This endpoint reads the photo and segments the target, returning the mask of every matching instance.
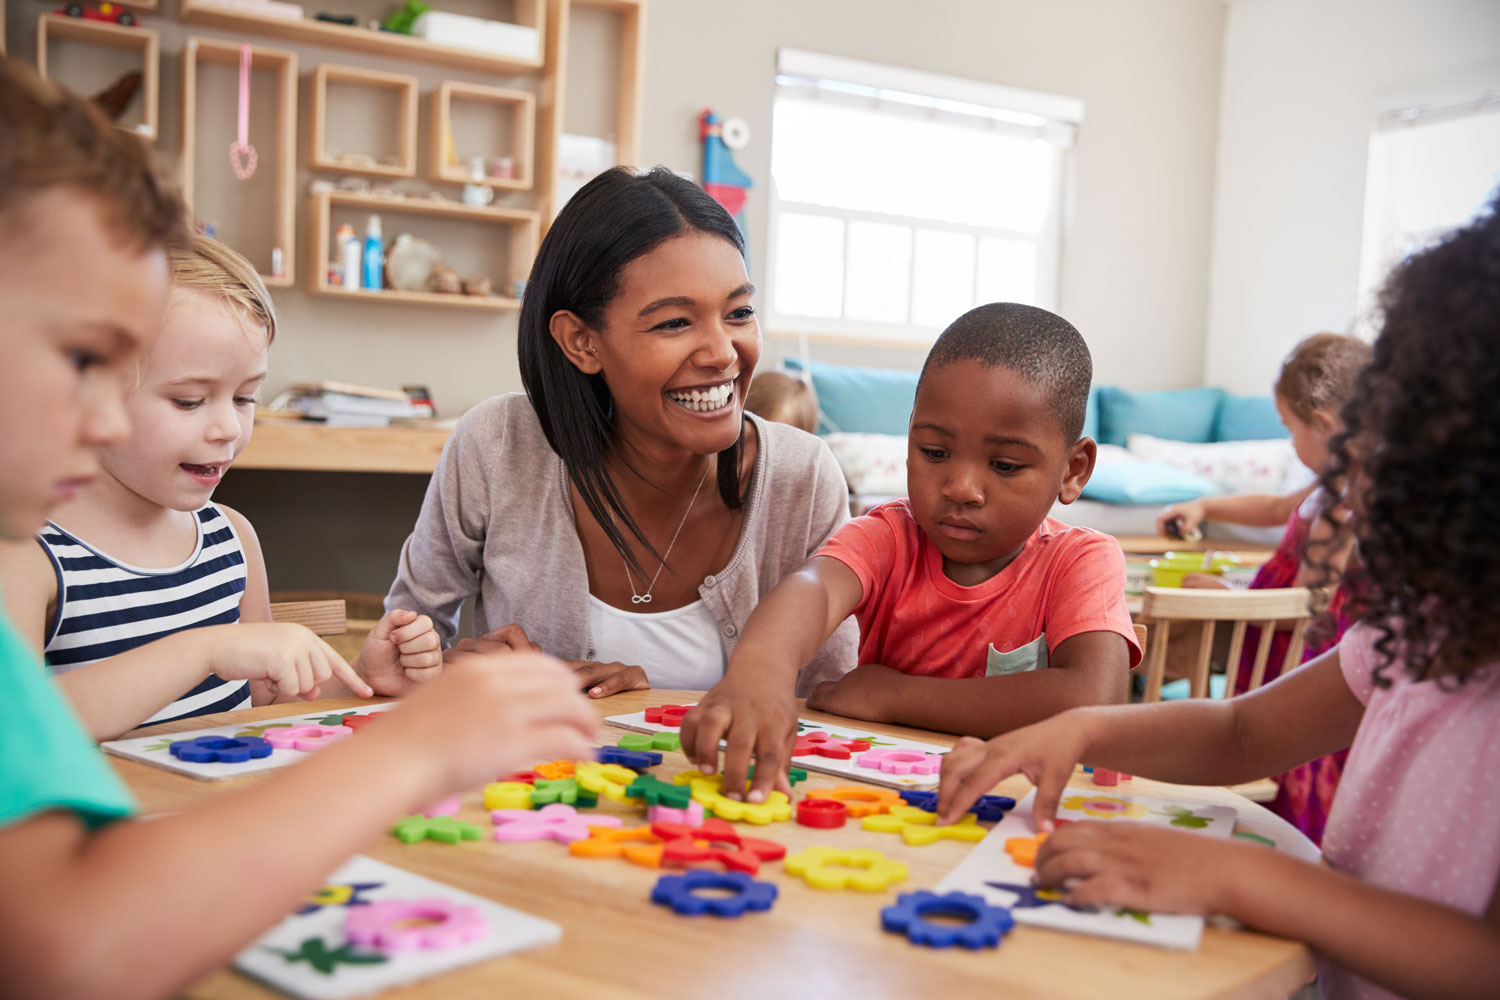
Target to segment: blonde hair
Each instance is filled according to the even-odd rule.
[[[815,434],[818,422],[818,406],[815,391],[809,383],[796,375],[782,371],[769,371],[754,376],[745,401],[745,409],[767,420],[784,423]]]
[[[1337,417],[1345,404],[1353,395],[1356,379],[1372,358],[1372,349],[1370,345],[1352,336],[1321,332],[1306,338],[1297,345],[1284,361],[1274,390],[1301,420],[1308,422],[1316,411],[1325,411]]]
[[[254,325],[266,330],[268,344],[275,340],[276,318],[273,304],[266,286],[255,268],[243,257],[215,239],[201,234],[194,234],[185,240],[175,243],[167,249],[171,281],[174,292],[179,289],[194,290],[229,304]]]

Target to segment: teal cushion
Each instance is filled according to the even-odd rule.
[[[1151,392],[1135,392],[1104,385],[1097,390],[1099,417],[1100,443],[1124,446],[1130,433],[1141,433],[1164,439],[1198,443],[1211,441],[1222,391],[1216,388],[1206,388]]]
[[[1097,388],[1092,388],[1089,394],[1082,436],[1098,440],[1099,434],[1099,421],[1097,397],[1098,393]]]
[[[835,432],[906,435],[914,402],[918,372],[839,365],[788,357],[784,363],[787,368],[808,371],[817,395],[820,412],[819,434]]]
[[[1178,700],[1190,698],[1191,684],[1189,678],[1181,678],[1161,685],[1160,696],[1162,700]],[[1210,697],[1217,699],[1223,699],[1227,684],[1227,677],[1223,674],[1214,673],[1209,676]]]
[[[1082,494],[1085,498],[1102,502],[1126,504],[1165,504],[1192,500],[1217,492],[1215,485],[1205,478],[1167,464],[1141,461],[1137,462],[1112,462],[1096,467]]]
[[[1225,394],[1221,401],[1214,426],[1213,441],[1240,441],[1281,439],[1289,435],[1281,421],[1273,398],[1269,396],[1237,396]]]

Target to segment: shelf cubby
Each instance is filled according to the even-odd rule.
[[[120,122],[120,127],[154,143],[158,133],[159,85],[159,36],[156,31],[138,26],[129,26],[53,13],[44,13],[38,16],[36,39],[37,48],[36,61],[39,75],[56,81],[81,94],[96,93],[114,82],[138,60],[142,79],[140,90],[126,108],[139,107],[138,122]],[[87,59],[69,57],[64,50],[75,47],[108,50],[119,55],[108,57],[95,53]],[[55,56],[50,52],[56,42],[59,49]]]
[[[536,101],[532,93],[445,80],[431,96],[429,167],[432,180],[454,183],[476,183],[503,190],[526,190],[532,188],[534,176],[534,139],[536,128]],[[488,164],[501,156],[509,157],[513,164],[510,178],[491,176],[487,170],[482,179],[472,177],[469,164],[474,157],[482,158]]]
[[[417,165],[417,129],[418,79],[412,76],[323,63],[312,74],[310,166],[317,169],[392,178],[415,177]],[[382,132],[389,141],[385,150],[342,150],[349,142],[378,146],[381,139],[373,137]],[[329,149],[331,137],[345,154],[364,155],[370,162],[350,161],[347,156],[334,156]],[[387,152],[397,163],[381,162]]]

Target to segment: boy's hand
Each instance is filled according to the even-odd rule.
[[[1107,904],[1141,910],[1203,915],[1225,910],[1225,872],[1235,871],[1243,876],[1243,865],[1254,865],[1264,848],[1224,841],[1197,834],[1128,821],[1085,821],[1070,823],[1049,836],[1036,857],[1037,880],[1041,885],[1066,888],[1068,902],[1078,904]]]
[[[806,705],[810,709],[866,721],[879,722],[889,721],[891,705],[898,697],[898,687],[907,675],[890,667],[877,664],[861,664],[835,681],[826,681],[819,684],[807,698]]]
[[[568,661],[568,665],[574,670],[579,687],[591,698],[602,698],[622,691],[650,689],[651,685],[642,667],[615,662],[606,663],[595,661]]]
[[[295,623],[256,622],[213,627],[200,630],[200,637],[206,644],[208,670],[227,680],[262,680],[272,695],[293,696],[308,700],[318,698],[320,684],[336,677],[361,696],[368,697],[373,693],[355,670],[330,646],[306,627]]]
[[[1041,722],[1004,734],[986,742],[970,737],[962,738],[944,758],[940,775],[938,825],[955,822],[977,799],[1000,781],[1017,773],[1023,774],[1037,787],[1032,814],[1037,831],[1052,831],[1058,801],[1084,749],[1084,736],[1081,723],[1070,713],[1064,713]]]
[[[599,741],[597,714],[578,690],[573,672],[558,660],[535,653],[488,654],[451,650],[441,677],[419,687],[379,727],[371,727],[367,736],[400,739],[403,756],[427,759],[438,770],[429,783],[433,796],[478,786],[540,759],[591,759],[591,748]]]
[[[403,696],[412,686],[432,680],[442,669],[441,643],[430,618],[409,610],[395,609],[386,613],[367,634],[355,664],[358,671],[369,683],[368,687],[381,696]]]
[[[791,691],[728,674],[708,692],[684,718],[681,729],[682,751],[704,774],[713,774],[718,768],[719,742],[726,739],[723,786],[725,796],[738,800],[742,798],[738,790],[744,788],[751,757],[755,757],[756,775],[743,800],[762,803],[771,789],[791,794],[787,773],[797,724],[796,703]]]

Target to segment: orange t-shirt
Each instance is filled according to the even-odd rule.
[[[1118,542],[1104,533],[1045,519],[1010,565],[976,587],[961,586],[944,575],[940,550],[922,533],[905,499],[885,503],[843,525],[815,555],[833,558],[847,565],[859,578],[864,595],[854,612],[860,631],[859,663],[880,663],[913,675],[954,678],[994,676],[1048,666],[1050,651],[1072,636],[1091,631],[1117,632],[1128,641],[1131,667],[1142,660],[1124,594],[1125,564]]]

